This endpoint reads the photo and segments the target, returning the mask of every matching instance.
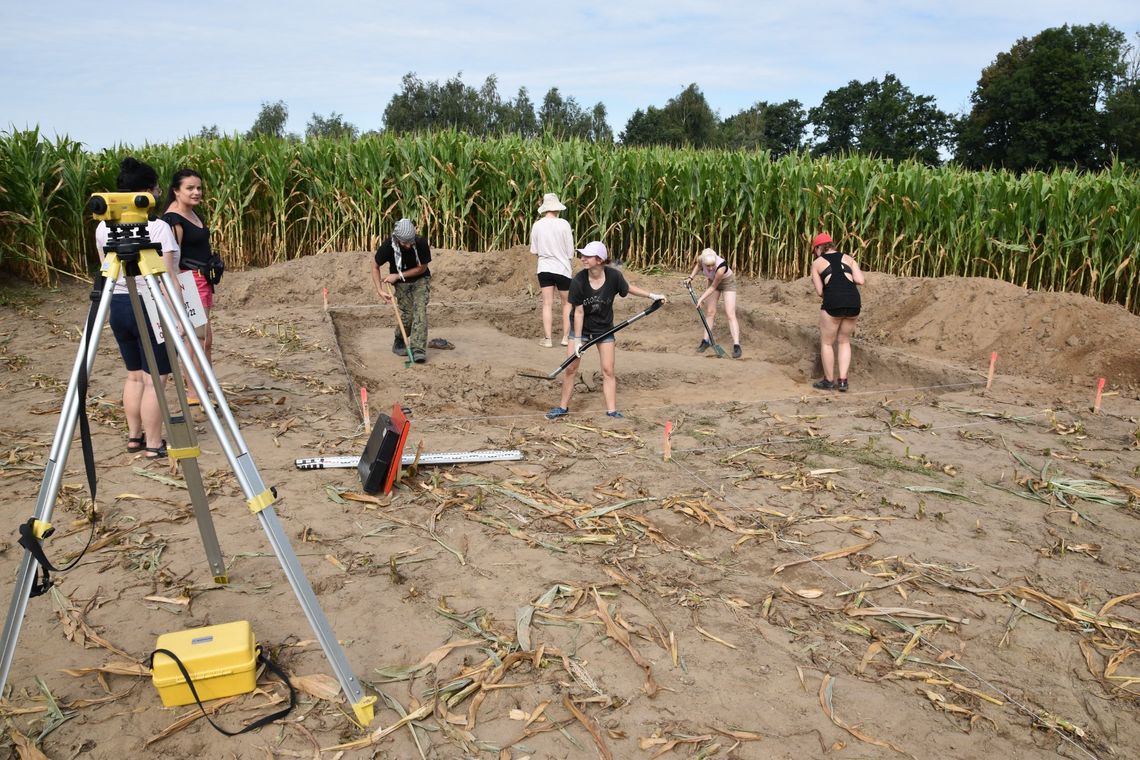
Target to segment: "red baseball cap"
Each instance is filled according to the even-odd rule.
[[[812,244],[813,248],[821,245],[833,242],[832,238],[826,233],[820,233],[813,239]]]

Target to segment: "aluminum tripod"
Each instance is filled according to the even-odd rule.
[[[289,542],[273,507],[278,495],[263,483],[180,297],[173,299],[173,310],[159,288],[160,280],[168,294],[181,292],[147,237],[145,224],[109,224],[113,236],[103,268],[105,280],[91,335],[86,335],[74,365],[37,501],[35,520],[50,522],[80,408],[78,390],[81,369],[91,370],[98,346],[98,335],[108,315],[115,280],[124,270],[132,308],[142,336],[148,334],[134,275],[141,275],[152,296],[163,329],[182,412],[172,419],[160,384],[156,383],[160,405],[171,439],[170,456],[182,460],[188,488],[194,480],[201,489],[201,478],[197,460],[199,450],[185,416],[186,400],[178,365],[180,360],[209,422],[245,496],[250,510],[256,515],[360,725],[367,726],[373,718],[375,697],[365,696]],[[34,557],[26,550],[22,559],[3,633],[0,660],[0,694],[6,684],[35,573]],[[201,503],[195,498],[194,508],[215,580],[225,582],[225,572],[203,489]],[[148,341],[142,341],[153,374],[157,367]],[[216,408],[207,403],[212,392]],[[197,358],[201,373],[189,358]]]

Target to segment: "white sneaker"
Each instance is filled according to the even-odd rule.
[[[568,338],[567,336],[563,336],[560,341],[560,345],[564,346],[568,346],[569,342]]]
[[[543,338],[538,341],[540,346],[544,347],[549,348],[553,347],[552,339],[548,338]]]

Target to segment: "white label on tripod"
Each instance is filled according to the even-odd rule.
[[[180,272],[177,278],[182,290],[183,299],[191,324],[195,327],[204,326],[207,322],[207,313],[201,299],[201,295],[194,278],[194,271],[187,270]]]
[[[162,344],[165,340],[158,312],[150,289],[144,284],[138,288],[138,293],[146,310],[148,318],[154,333],[157,343]]]
[[[207,321],[207,315],[191,270],[179,273],[178,280],[185,308],[188,314],[192,326],[197,327],[205,325]],[[139,288],[139,294],[145,306],[149,320],[156,336],[156,341],[160,344],[164,343],[165,339],[157,309],[150,289],[144,285]]]

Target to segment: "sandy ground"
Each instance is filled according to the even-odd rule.
[[[30,600],[2,707],[8,757],[67,757],[629,758],[1140,757],[1140,569],[1136,556],[1140,502],[1140,319],[1119,308],[981,279],[905,279],[870,273],[848,394],[815,392],[818,310],[810,282],[742,282],[739,307],[745,358],[720,360],[695,354],[700,324],[676,274],[630,279],[671,295],[670,305],[618,334],[618,401],[626,420],[605,418],[596,355],[587,356],[568,419],[549,423],[542,414],[558,400],[558,384],[519,375],[555,369],[565,350],[541,348],[533,260],[522,248],[492,253],[435,252],[430,334],[456,344],[412,368],[390,352],[393,313],[370,293],[367,254],[337,252],[225,277],[216,311],[218,376],[263,480],[279,489],[281,523],[356,675],[382,698],[367,732],[353,725],[311,628],[200,409],[194,415],[203,450],[201,464],[231,584],[214,585],[182,478],[124,452],[120,360],[106,332],[90,389],[100,518],[95,546],[48,596]],[[8,589],[22,555],[15,527],[32,514],[86,306],[84,288],[46,293],[0,289],[0,479],[10,531],[0,547]],[[163,708],[141,666],[162,632],[249,619],[258,638],[302,688],[298,707],[285,721],[230,740],[193,716],[196,708]],[[355,470],[297,471],[296,457],[360,454],[368,434],[357,398],[367,389],[373,414],[399,403],[412,409],[410,445],[431,452],[520,448],[524,461],[417,468],[386,498],[363,497]],[[83,464],[77,446],[68,462],[47,552],[62,562],[86,543]],[[265,713],[286,693],[277,678],[263,673],[256,693],[209,706],[229,729]],[[1101,414],[1089,410],[1099,377],[1107,379]],[[646,307],[645,299],[618,302],[619,318]],[[983,389],[991,352],[999,353],[994,386]],[[663,458],[664,422],[672,422],[672,460]],[[729,344],[722,315],[717,338]]]

